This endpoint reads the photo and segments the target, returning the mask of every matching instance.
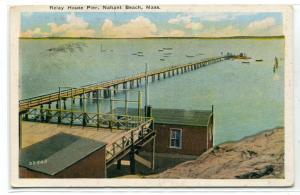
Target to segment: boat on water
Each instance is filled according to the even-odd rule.
[[[165,59],[160,59],[160,61],[165,61]]]
[[[262,62],[264,60],[262,59],[257,59],[254,61],[258,62]]]
[[[275,73],[279,66],[278,61],[278,59],[275,55],[275,60],[274,58],[275,63],[274,61],[273,72]]]
[[[165,50],[172,50],[174,48],[162,48]]]
[[[242,61],[242,63],[250,64],[249,63],[251,62],[247,61]]]
[[[186,55],[186,57],[195,57],[191,55],[190,55]]]
[[[171,55],[173,53],[164,53],[164,55]]]
[[[160,52],[165,51],[162,49],[157,50]]]
[[[232,59],[241,60],[243,60],[252,59],[245,54],[247,53],[241,53],[238,55],[232,55]]]

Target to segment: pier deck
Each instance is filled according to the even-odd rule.
[[[29,146],[59,133],[63,133],[70,134],[82,137],[91,139],[96,141],[100,141],[108,144],[112,143],[116,141],[126,134],[126,130],[118,130],[112,131],[106,128],[101,128],[97,129],[92,127],[87,127],[83,128],[80,126],[72,126],[72,127],[65,125],[61,125],[45,123],[22,121],[22,148]]]

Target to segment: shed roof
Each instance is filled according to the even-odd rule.
[[[105,143],[77,136],[64,133],[59,133],[35,144],[29,146],[21,150],[19,163],[21,167],[22,166],[35,171],[44,173],[50,175],[54,175],[65,169],[70,166],[97,150],[105,146]]]
[[[154,119],[154,123],[161,124],[175,124],[180,125],[197,126],[206,127],[208,124],[209,119],[212,114],[212,110],[194,110],[176,109],[154,108],[152,110],[152,115]],[[139,111],[135,108],[128,108],[128,114],[131,115],[137,116]],[[119,107],[115,109],[115,113],[120,115],[124,115],[125,113],[125,109],[120,107]],[[142,110],[142,113],[144,113],[144,110]]]

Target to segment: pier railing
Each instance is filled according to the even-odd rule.
[[[61,124],[73,126],[71,125],[78,125],[86,127],[107,128],[113,129],[128,130],[139,127],[142,124],[151,122],[152,118],[148,117],[136,116],[125,115],[109,114],[97,113],[89,112],[75,111],[55,109],[50,109],[32,108],[26,112],[21,115],[23,120],[27,121],[42,122]]]
[[[116,159],[113,159],[119,155],[120,155],[128,153],[132,146],[139,144],[137,143],[144,140],[145,139],[149,139],[150,136],[154,136],[155,133],[152,125],[153,121],[151,120],[147,120],[138,126],[128,131],[119,139],[111,143],[108,143],[106,147],[106,158],[107,166],[111,165],[112,161]]]

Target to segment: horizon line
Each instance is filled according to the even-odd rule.
[[[240,39],[244,38],[245,39],[250,38],[248,39],[255,38],[285,38],[285,36],[283,35],[277,35],[275,36],[235,36],[217,37],[134,37],[136,38],[130,37],[117,38],[119,37],[112,38],[96,37],[19,37],[19,39],[237,39],[241,38]]]

